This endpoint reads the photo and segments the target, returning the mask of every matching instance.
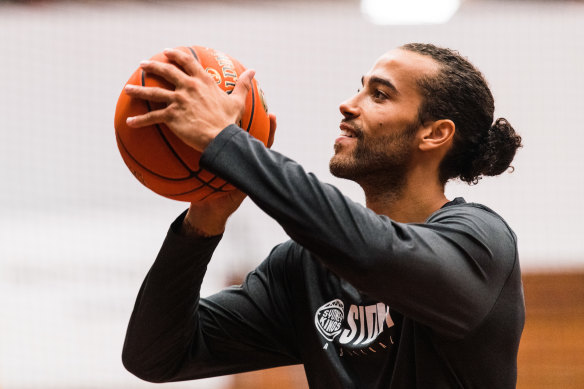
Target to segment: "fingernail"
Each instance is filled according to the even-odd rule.
[[[126,123],[129,125],[130,125],[135,121],[134,117],[129,117],[126,119]]]
[[[140,62],[141,67],[142,66],[146,66],[150,64],[152,62],[148,60],[144,60]]]
[[[165,48],[163,51],[163,53],[168,53],[172,51],[172,49],[170,48]]]

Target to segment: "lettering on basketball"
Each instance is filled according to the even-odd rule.
[[[340,299],[335,299],[320,307],[315,314],[315,323],[316,327],[323,337],[329,341],[331,341],[341,332],[341,328],[344,317],[344,304]]]
[[[225,82],[225,89],[228,94],[234,89],[238,76],[234,65],[232,60],[226,54],[219,51],[214,51],[214,57],[217,63],[221,69],[221,73]]]
[[[260,100],[265,112],[268,113],[268,107],[263,90],[261,88],[258,81],[256,79],[256,83],[259,94]]]
[[[215,69],[211,67],[208,67],[205,69],[207,73],[209,73],[216,83],[217,84],[219,85],[221,83],[222,79],[218,71]]]

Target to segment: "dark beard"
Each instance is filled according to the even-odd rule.
[[[406,174],[412,153],[411,142],[420,125],[417,120],[401,132],[386,135],[381,138],[371,139],[364,136],[363,132],[358,131],[356,147],[350,156],[341,156],[336,153],[330,160],[329,167],[331,174],[337,177],[355,181],[369,193],[390,191],[397,194],[405,184]]]

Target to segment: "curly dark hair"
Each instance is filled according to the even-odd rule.
[[[450,179],[458,178],[470,184],[476,184],[484,176],[497,176],[509,168],[517,149],[522,146],[520,137],[506,119],[498,118],[493,125],[494,99],[485,79],[479,70],[457,52],[453,50],[423,43],[409,43],[400,47],[400,49],[432,57],[441,67],[437,75],[421,77],[417,82],[424,97],[418,112],[420,123],[448,118],[453,121],[456,129],[451,149],[447,153],[440,165],[440,181],[444,184]]]

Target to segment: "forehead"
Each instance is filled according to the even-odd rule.
[[[381,56],[365,76],[365,80],[369,77],[379,77],[388,80],[393,83],[400,93],[406,93],[408,92],[417,93],[418,89],[416,82],[423,76],[430,76],[436,74],[439,69],[439,64],[431,57],[400,49],[394,49]]]

